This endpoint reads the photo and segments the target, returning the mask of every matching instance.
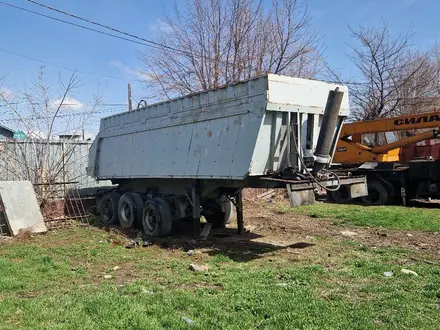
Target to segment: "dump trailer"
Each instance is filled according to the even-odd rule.
[[[148,236],[164,236],[170,232],[174,220],[192,219],[196,236],[200,231],[200,216],[215,227],[222,227],[229,221],[234,204],[236,209],[239,232],[243,230],[241,193],[243,188],[287,188],[292,206],[313,203],[316,186],[335,191],[340,186],[349,187],[352,198],[367,195],[366,178],[362,176],[354,177],[344,173],[336,175],[328,171],[343,121],[349,114],[348,90],[346,86],[319,81],[270,74],[213,90],[193,94],[114,115],[101,119],[99,132],[90,149],[87,171],[88,175],[98,180],[111,180],[116,188],[101,193],[97,198],[98,211],[104,224],[118,223],[125,228],[140,226]]]

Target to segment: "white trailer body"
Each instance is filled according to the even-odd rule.
[[[270,74],[210,91],[203,92],[155,104],[142,108],[117,114],[101,119],[100,130],[89,152],[88,175],[100,180],[110,180],[121,187],[122,191],[136,191],[145,200],[149,188],[155,188],[158,195],[187,195],[188,188],[201,181],[205,188],[199,190],[203,205],[204,196],[212,196],[214,190],[219,194],[227,188],[241,189],[246,187],[285,186],[287,180],[265,180],[288,170],[295,173],[301,178],[293,190],[308,190],[308,199],[314,186],[312,180],[300,176],[310,174],[306,167],[313,167],[313,155],[317,145],[329,93],[337,89],[343,93],[337,115],[337,121],[326,135],[333,140],[329,156],[332,157],[342,123],[349,113],[348,87],[337,84]],[[366,184],[364,179],[356,180],[342,182],[355,185]],[[334,179],[321,184],[329,186],[335,185]]]
[[[297,117],[300,129],[297,138],[303,154],[314,152],[329,91],[338,87],[344,94],[340,112],[341,120],[349,114],[348,90],[345,86],[270,74],[256,79],[218,89],[148,106],[137,110],[120,113],[102,119],[99,134],[91,149],[88,172],[91,176],[101,179],[144,178],[175,178],[232,179],[241,180],[248,176],[264,176],[268,170],[279,171],[287,159],[287,144],[285,119],[288,112]],[[300,164],[299,160],[293,160],[293,164]],[[301,157],[300,153],[296,153],[295,157]]]

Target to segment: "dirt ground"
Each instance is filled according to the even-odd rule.
[[[288,213],[289,214],[276,214],[270,210],[265,209],[259,205],[262,202],[250,201],[246,201],[245,214],[246,224],[257,232],[262,233],[268,238],[272,238],[277,237],[285,239],[296,237],[300,238],[310,236],[327,236],[343,238],[351,237],[360,242],[380,247],[395,246],[413,249],[422,249],[436,252],[440,252],[440,237],[439,233],[432,233],[417,231],[402,231],[371,228],[367,228],[355,227],[355,228],[335,226],[330,219],[317,219],[305,215]]]
[[[279,214],[274,213],[270,208],[265,208],[261,205],[268,202],[263,201],[247,200],[245,204],[245,218],[246,224],[254,232],[264,236],[263,240],[270,241],[290,242],[293,240],[306,240],[311,237],[330,237],[341,240],[353,240],[369,246],[380,247],[397,247],[423,251],[439,258],[440,260],[440,234],[418,231],[409,231],[380,229],[376,228],[339,226],[335,225],[331,219],[319,219],[295,213]],[[279,198],[274,202],[281,202]]]
[[[279,257],[285,260],[298,261],[325,260],[331,254],[341,254],[347,247],[343,243],[358,245],[376,249],[388,247],[407,249],[414,251],[417,258],[430,263],[436,263],[440,261],[440,234],[418,231],[407,231],[340,225],[335,224],[332,219],[319,219],[296,213],[287,213],[281,214],[276,212],[278,203],[289,203],[279,195],[270,203],[264,200],[244,200],[244,219],[247,232],[241,235],[237,235],[235,220],[234,218],[226,229],[213,229],[207,239],[196,241],[192,239],[192,228],[191,223],[175,223],[172,234],[166,238],[145,238],[152,244],[166,249],[171,253],[177,253],[182,250],[188,251],[193,249],[211,254],[221,253],[236,261],[244,262],[256,259],[266,260]],[[122,233],[127,237],[133,239],[140,234],[136,231]],[[127,243],[123,240],[115,240],[115,244],[121,245]],[[117,235],[121,229],[113,229]]]
[[[272,199],[271,203],[262,199],[248,199],[244,201],[244,219],[247,232],[241,235],[237,235],[236,230],[235,217],[226,229],[212,230],[208,238],[197,242],[191,239],[192,234],[191,223],[176,223],[171,236],[166,238],[144,238],[152,244],[170,250],[178,250],[205,249],[223,253],[235,260],[245,261],[257,258],[267,258],[275,253],[290,254],[293,250],[297,251],[306,248],[315,254],[323,255],[328,253],[329,242],[350,242],[376,248],[391,247],[408,249],[420,252],[421,258],[436,262],[440,261],[440,234],[420,231],[408,231],[340,225],[335,224],[332,219],[319,219],[296,213],[277,213],[275,206],[280,203],[288,203],[283,196],[279,195]],[[113,245],[126,245],[128,241],[139,237],[139,230],[123,231],[119,228],[107,228],[106,230],[114,233]],[[19,236],[11,241],[22,241],[23,237]],[[0,243],[5,242],[0,236]],[[66,244],[66,240],[59,244]]]

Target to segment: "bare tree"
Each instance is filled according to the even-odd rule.
[[[141,56],[145,69],[144,75],[151,94],[168,97],[207,90],[267,73],[286,73],[300,77],[312,77],[320,70],[321,58],[318,51],[320,41],[311,26],[310,16],[305,0],[272,0],[271,7],[266,11],[261,0],[186,0],[186,5],[183,9],[175,2],[172,12],[162,18],[166,28],[159,32],[157,42],[170,47],[148,48]]]
[[[89,104],[79,104],[73,97],[80,84],[75,72],[65,81],[60,78],[58,85],[51,85],[46,82],[43,69],[41,69],[38,75],[27,87],[25,91],[14,91],[13,96],[10,90],[0,89],[0,105],[8,110],[4,115],[8,115],[8,121],[25,132],[27,137],[23,140],[13,139],[0,141],[0,180],[29,180],[36,185],[36,193],[42,207],[52,198],[54,193],[60,190],[51,186],[55,183],[61,183],[67,180],[78,180],[83,172],[80,167],[86,164],[79,164],[77,169],[70,168],[70,175],[66,175],[66,166],[73,155],[77,144],[72,140],[81,135],[85,124],[93,114],[100,101],[99,95],[94,95],[94,100]],[[54,144],[55,135],[68,134],[69,138]]]
[[[351,46],[352,52],[351,57],[360,74],[359,82],[351,86],[352,110],[354,119],[361,120],[367,120],[409,113],[425,111],[429,106],[437,103],[439,99],[438,72],[439,67],[433,52],[423,52],[413,49],[410,43],[414,33],[409,33],[393,38],[390,34],[388,26],[383,22],[381,26],[369,28],[350,29],[352,37],[357,44]]]
[[[432,110],[432,107],[438,105],[440,100],[440,88],[439,84],[440,80],[440,63],[436,60],[434,50],[423,53],[417,53],[412,55],[411,62],[407,67],[403,68],[401,78],[404,82],[401,87],[397,92],[397,100],[401,100],[396,113],[403,115],[414,113],[420,113]],[[410,77],[410,79],[405,79],[405,77]]]

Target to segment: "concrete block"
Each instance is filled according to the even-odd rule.
[[[29,230],[33,233],[42,233],[47,231],[47,230],[36,196],[32,183],[29,181],[0,181],[0,197],[2,201],[6,220],[11,235],[14,236],[18,234],[20,230]]]

